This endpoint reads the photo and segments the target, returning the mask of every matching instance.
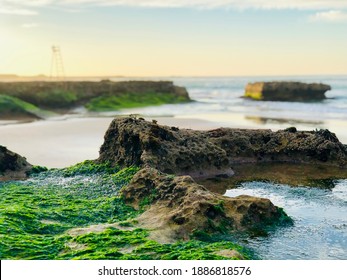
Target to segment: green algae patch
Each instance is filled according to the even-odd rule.
[[[104,259],[127,260],[215,260],[248,258],[249,256],[245,249],[231,242],[205,242],[196,240],[186,241],[180,241],[173,244],[161,244],[155,241],[148,239],[149,232],[143,229],[123,230],[111,227],[100,233],[90,233],[78,236],[69,241],[72,246],[68,247],[60,254],[58,258],[65,259]],[[230,254],[223,254],[228,250]]]
[[[40,91],[35,94],[32,98],[33,98],[34,104],[38,104],[41,108],[41,106],[45,108],[69,108],[75,106],[78,99],[77,95],[74,91],[63,89],[55,88],[55,89],[44,91]]]
[[[4,118],[9,118],[24,117],[38,119],[45,118],[45,117],[53,115],[53,113],[48,111],[43,110],[30,103],[24,101],[18,98],[10,96],[0,94],[0,116]]]
[[[96,170],[88,174],[80,175],[77,171],[81,172],[88,164],[81,164],[75,168],[47,171],[34,175],[27,181],[0,182],[0,259],[55,259],[65,247],[65,243],[71,238],[64,232],[77,227],[83,227],[94,224],[105,223],[112,223],[135,218],[140,213],[124,203],[118,195],[118,191],[127,184],[136,168],[123,169],[111,174],[96,165]],[[70,171],[74,169],[75,175]]]
[[[94,98],[89,101],[85,106],[88,110],[93,111],[111,111],[129,108],[143,107],[150,106],[168,104],[175,104],[180,103],[187,102],[186,98],[182,96],[179,96],[173,93],[163,93],[150,92],[146,93],[127,93],[116,95],[107,95]]]
[[[121,169],[108,163],[98,164],[92,161],[86,161],[68,168],[48,170],[37,166],[37,172],[32,174],[28,180],[24,181],[0,182],[0,259],[95,259],[140,260],[161,259],[165,260],[174,259],[180,260],[199,259],[245,259],[250,258],[245,249],[231,242],[220,242],[220,240],[199,240],[181,241],[171,244],[162,244],[150,239],[150,231],[138,227],[137,218],[143,211],[137,210],[126,204],[119,194],[121,189],[127,185],[139,168],[133,167]]]
[[[91,160],[87,160],[85,161],[77,164],[70,167],[64,168],[59,171],[64,175],[62,176],[69,177],[79,175],[89,175],[101,173],[112,174],[116,173],[120,171],[119,167],[113,167],[109,162],[98,164]]]

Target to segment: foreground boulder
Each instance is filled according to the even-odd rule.
[[[225,233],[236,230],[240,231],[267,228],[265,227],[292,223],[291,219],[286,215],[282,209],[273,205],[270,200],[243,195],[235,198],[230,198],[210,192],[202,186],[197,184],[190,176],[171,176],[163,173],[153,168],[144,168],[135,175],[128,186],[122,189],[122,195],[127,203],[138,209],[143,208],[147,209],[138,219],[140,226],[154,230],[155,238],[160,241],[165,242],[179,238],[188,238],[192,235],[215,233]]]
[[[245,91],[245,97],[257,100],[272,101],[316,101],[326,99],[325,92],[332,89],[329,85],[315,83],[307,84],[309,83],[293,82],[258,82],[254,83],[250,83],[246,86]]]
[[[142,119],[128,118],[116,118],[112,122],[105,135],[105,140],[100,150],[99,162],[107,162],[124,167],[133,165],[140,166],[150,166],[166,173],[180,175],[189,175],[195,178],[204,178],[218,176],[228,177],[233,175],[233,165],[248,163],[268,163],[275,162],[321,164],[331,166],[347,167],[347,147],[338,141],[335,135],[327,130],[313,131],[298,131],[294,128],[276,131],[266,130],[252,130],[223,128],[207,131],[197,131],[159,125],[155,122],[148,122]]]
[[[25,158],[13,152],[9,151],[6,147],[2,146],[0,146],[0,181],[7,180],[18,179],[22,179],[27,177],[27,172],[31,170],[32,169],[32,165],[27,162]]]

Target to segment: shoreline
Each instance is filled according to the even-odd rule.
[[[49,168],[58,168],[67,167],[86,160],[96,159],[99,155],[99,149],[103,142],[105,133],[114,117],[73,117],[69,118],[45,120],[41,120],[32,122],[12,123],[0,126],[0,133],[1,137],[0,144],[17,153],[24,156],[31,164],[36,165],[45,166]],[[204,121],[192,119],[184,119],[168,117],[155,118],[160,124],[172,126],[178,126],[182,128],[207,130],[219,127],[216,123],[208,123]],[[153,118],[145,118],[151,121]]]
[[[104,139],[104,134],[112,120],[118,116],[80,116],[68,115],[62,117],[30,122],[22,119],[20,123],[15,123],[11,122],[4,125],[0,125],[0,133],[1,137],[0,144],[15,152],[24,156],[31,164],[45,166],[51,168],[60,168],[70,166],[88,159],[96,159],[99,155],[99,149]],[[224,127],[247,129],[270,129],[275,131],[280,129],[284,129],[283,124],[267,122],[263,123],[258,123],[251,120],[242,114],[232,113],[233,114],[188,115],[184,116],[148,117],[143,117],[150,121],[154,118],[160,125],[175,126],[182,128],[200,130],[209,130]],[[344,130],[347,125],[347,121],[339,120],[327,120],[327,126],[330,131],[336,134],[342,143],[347,143],[347,132]],[[311,125],[303,124],[294,125],[300,130],[315,130]]]

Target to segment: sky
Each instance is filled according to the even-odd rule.
[[[50,75],[52,60],[52,45],[59,46],[66,76],[240,76],[263,75],[330,75],[347,74],[347,0],[174,0],[0,0],[0,74],[37,75],[41,74]]]

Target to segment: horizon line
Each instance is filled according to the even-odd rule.
[[[195,74],[189,75],[68,75],[63,77],[59,77],[59,79],[80,78],[219,78],[226,77],[224,78],[231,77],[270,77],[268,76],[275,77],[296,77],[300,76],[304,77],[311,76],[347,76],[347,73],[340,73],[336,74],[332,73],[323,73],[321,74],[253,74],[219,75],[193,75]],[[8,74],[7,73],[1,74],[0,72],[0,79],[11,78],[43,78],[52,79],[49,75],[42,74],[32,75]],[[58,79],[56,76],[52,78]]]

